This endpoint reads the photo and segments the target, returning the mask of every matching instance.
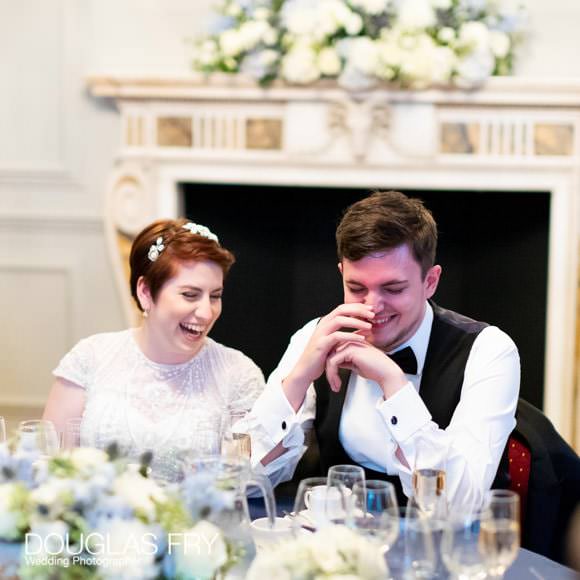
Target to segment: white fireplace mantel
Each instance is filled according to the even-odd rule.
[[[106,217],[108,237],[128,320],[134,318],[122,256],[134,235],[153,219],[181,214],[180,182],[196,182],[305,185],[407,189],[551,192],[544,409],[561,433],[580,449],[580,432],[574,431],[580,412],[575,381],[577,363],[575,359],[580,209],[580,81],[542,81],[513,78],[495,78],[479,91],[440,90],[404,91],[383,87],[362,93],[347,93],[329,82],[306,88],[276,85],[264,90],[241,78],[231,77],[160,79],[93,77],[88,80],[93,96],[114,98],[121,113],[121,144],[107,194]]]

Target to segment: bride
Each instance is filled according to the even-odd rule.
[[[134,240],[130,257],[132,295],[143,315],[141,326],[121,331],[94,335],[79,342],[61,361],[53,372],[55,379],[42,417],[54,422],[58,431],[64,432],[70,419],[81,419],[80,444],[103,448],[115,441],[128,456],[136,458],[149,449],[153,452],[152,472],[154,476],[170,481],[177,476],[180,457],[187,450],[216,451],[222,417],[229,411],[248,411],[264,387],[263,374],[244,353],[216,342],[207,336],[222,311],[223,281],[235,259],[208,228],[181,219],[157,221],[145,228]]]

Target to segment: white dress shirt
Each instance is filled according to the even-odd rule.
[[[427,302],[424,318],[414,335],[396,350],[411,346],[417,359],[418,369],[417,375],[407,375],[408,384],[388,399],[384,401],[382,390],[377,383],[351,373],[339,426],[339,440],[351,459],[366,467],[400,477],[404,492],[409,497],[412,493],[411,475],[418,440],[440,449],[447,449],[446,480],[447,498],[451,505],[479,505],[494,478],[508,437],[515,425],[514,417],[519,393],[520,371],[518,350],[510,337],[495,326],[487,327],[479,333],[473,344],[466,364],[459,402],[446,429],[439,429],[419,395],[420,385],[433,319],[433,310]],[[319,322],[315,318],[294,334],[287,349],[278,366],[269,377],[266,388],[255,403],[250,416],[254,462],[258,461],[280,441],[289,450],[265,467],[265,473],[276,474],[274,484],[291,478],[298,462],[304,451],[304,431],[310,428],[315,415],[316,394],[313,385],[309,387],[303,406],[295,413],[282,390],[282,382],[294,367]],[[395,454],[397,447],[401,449],[411,469],[400,462]],[[390,420],[397,416],[396,425]]]

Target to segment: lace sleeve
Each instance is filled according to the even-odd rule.
[[[88,387],[93,366],[92,362],[94,358],[93,349],[90,343],[89,339],[83,339],[74,346],[61,360],[52,373],[56,378],[62,378],[75,384],[84,389]]]

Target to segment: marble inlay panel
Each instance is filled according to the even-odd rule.
[[[252,118],[246,120],[246,149],[274,150],[280,150],[282,147],[282,121],[279,119],[266,119]]]
[[[192,121],[190,117],[159,117],[157,120],[157,144],[162,147],[192,147]]]
[[[480,126],[476,123],[441,123],[441,138],[440,143],[441,149],[441,153],[462,154],[478,154],[480,151]]]
[[[570,124],[549,124],[536,124],[534,127],[534,149],[535,155],[542,156],[569,156],[573,154],[574,127]]]

